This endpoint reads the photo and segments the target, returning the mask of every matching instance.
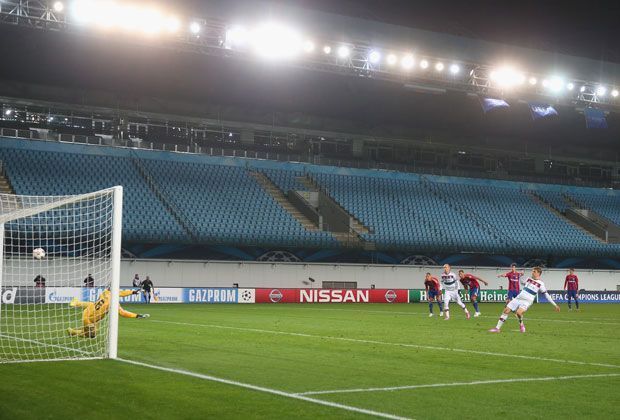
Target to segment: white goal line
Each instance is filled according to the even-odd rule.
[[[172,368],[126,359],[118,358],[117,361],[133,365],[186,376],[247,389],[254,391],[271,394],[283,397],[302,401],[366,415],[371,416],[396,420],[407,420],[408,418],[390,414],[337,403],[328,401],[321,400],[301,395],[264,387],[217,377],[181,369]]]
[[[524,378],[517,378],[485,380],[466,382],[443,383],[411,385],[387,387],[361,388],[314,391],[302,392],[295,395],[302,395],[300,396],[315,395],[352,393],[375,392],[383,392],[418,389],[425,388],[436,388],[460,386],[482,385],[504,383],[530,382],[543,381],[559,381],[590,378],[619,377],[620,373],[609,373],[605,374],[590,374],[562,376]]]
[[[620,365],[559,359],[523,355],[481,351],[475,350],[434,346],[406,343],[385,342],[376,340],[360,339],[343,337],[325,336],[303,333],[240,327],[210,324],[189,323],[163,320],[151,320],[151,322],[160,323],[218,329],[225,329],[241,331],[301,337],[350,342],[365,344],[373,344],[400,347],[465,353],[499,357],[515,358],[559,363],[602,367],[609,368],[620,368]]]

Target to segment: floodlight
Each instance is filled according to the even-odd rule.
[[[381,58],[381,54],[377,51],[376,50],[372,50],[369,54],[368,59],[369,62],[375,64],[379,62]]]
[[[537,84],[538,81],[537,80],[535,77],[530,77],[529,80],[529,84],[533,86]]]
[[[166,29],[169,33],[175,33],[179,30],[180,24],[179,19],[173,16],[171,16],[166,19],[165,25]]]
[[[611,93],[612,97],[618,97],[619,93],[620,92],[616,89],[613,89]]]
[[[423,69],[427,69],[429,65],[428,61],[424,59],[420,61],[420,67]]]
[[[394,54],[389,54],[387,57],[387,61],[388,65],[392,66],[396,64],[398,60],[397,56]]]
[[[460,72],[460,68],[459,65],[455,64],[452,64],[450,67],[450,73],[454,74],[458,74]]]
[[[246,28],[240,25],[236,25],[228,29],[226,33],[226,46],[230,48],[233,47],[238,47],[242,46],[246,44],[248,40],[248,32]]]
[[[551,79],[548,83],[547,87],[551,90],[555,92],[558,92],[562,90],[562,89],[565,85],[562,79],[561,78],[556,76],[556,77],[551,78]]]
[[[271,59],[289,59],[294,57],[302,51],[303,47],[303,42],[301,37],[296,31],[289,27],[278,23],[270,22],[265,22],[257,27],[251,34],[251,41],[254,50],[260,57]]]
[[[196,34],[197,34],[201,31],[201,27],[199,23],[197,22],[192,22],[189,28],[191,33]]]
[[[440,72],[444,70],[444,64],[441,62],[437,62],[435,66],[436,71]]]
[[[332,49],[331,48],[329,45],[326,45],[325,47],[324,45],[323,52],[328,55],[331,54]]]
[[[574,88],[574,84],[571,82],[567,84],[566,88],[570,91],[572,91]]]
[[[414,58],[412,54],[406,54],[401,60],[401,64],[403,68],[403,69],[408,70],[412,69],[414,65]]]
[[[599,96],[605,96],[607,89],[603,86],[599,86],[596,90],[596,94]]]
[[[311,40],[310,42],[309,40],[304,43],[304,51],[307,51],[305,52],[310,53],[314,51],[315,49],[315,45]]]
[[[581,86],[580,91],[581,93],[585,92],[586,88],[586,86]]]
[[[173,33],[178,27],[178,20],[172,19],[165,20],[160,12],[155,9],[147,8],[149,9],[140,9],[136,12],[139,17],[139,23],[141,31],[147,35],[155,35],[161,32],[164,28]]]
[[[53,6],[54,11],[61,13],[64,9],[64,5],[62,2],[58,1],[54,3]]]
[[[517,85],[525,83],[525,77],[522,73],[511,67],[502,67],[496,70],[495,70],[490,73],[490,78],[497,86],[505,88],[511,88]]]
[[[343,45],[338,48],[338,56],[343,59],[348,57],[350,54],[350,50],[348,46],[344,45]]]
[[[13,112],[12,109],[7,109],[4,114],[7,116],[10,116],[12,113]]]

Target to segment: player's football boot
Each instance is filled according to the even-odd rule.
[[[471,317],[470,313],[468,312],[470,311],[465,311],[466,319],[468,319],[468,321]]]
[[[442,317],[444,316],[444,312],[442,311],[440,311],[439,316]]]
[[[433,317],[434,315],[435,314],[431,313],[430,312],[429,317]]]
[[[475,312],[474,317],[478,317],[482,314],[480,312]]]
[[[522,323],[520,326],[520,331],[521,333],[525,333],[526,331],[526,329],[524,325]]]
[[[500,329],[496,328],[491,328],[493,329],[489,329],[488,332],[495,333],[500,333],[501,331]]]

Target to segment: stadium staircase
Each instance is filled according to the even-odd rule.
[[[567,212],[571,211],[570,207],[582,207],[565,194],[558,199],[562,200],[571,205],[562,209],[561,201],[549,199],[547,196],[533,191],[528,191],[529,196],[540,205],[555,215],[579,230],[601,243],[607,243],[606,239],[597,234],[595,230],[581,223],[579,223],[573,218],[567,216]]]
[[[319,227],[315,224],[295,207],[288,199],[282,190],[275,185],[265,174],[255,171],[249,171],[249,173],[272,198],[285,210],[303,226],[307,231],[318,231]]]
[[[130,160],[149,188],[170,214],[182,228],[187,235],[193,242],[198,243],[199,239],[197,235],[198,230],[191,222],[188,218],[184,216],[180,209],[174,204],[173,200],[167,197],[148,170],[144,165],[139,157],[136,156],[132,153]]]
[[[325,193],[341,210],[349,215],[350,219],[350,226],[354,233],[358,235],[362,235],[372,233],[371,229],[363,224],[358,218],[353,215],[345,208],[339,203],[335,200],[329,194],[326,190],[321,188],[317,181],[310,176],[306,175],[307,176],[297,177],[297,181],[301,184],[309,190],[307,191],[313,191],[317,192],[321,191]]]
[[[15,194],[13,187],[12,187],[7,175],[4,169],[2,162],[0,162],[0,193],[7,194]]]

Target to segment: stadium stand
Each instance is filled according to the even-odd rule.
[[[551,185],[435,176],[372,170],[355,169],[156,151],[135,151],[131,149],[8,139],[0,139],[0,156],[4,170],[17,194],[77,194],[121,184],[126,188],[124,212],[124,239],[131,242],[170,243],[233,244],[239,246],[267,245],[306,248],[337,248],[340,243],[328,232],[307,229],[268,194],[251,174],[260,171],[283,191],[308,189],[306,179],[323,191],[372,230],[362,234],[364,239],[375,243],[378,249],[393,249],[447,252],[474,252],[492,254],[611,256],[620,254],[620,245],[605,243],[569,222],[560,213],[578,202],[616,223],[620,223],[620,195],[619,191]]]

